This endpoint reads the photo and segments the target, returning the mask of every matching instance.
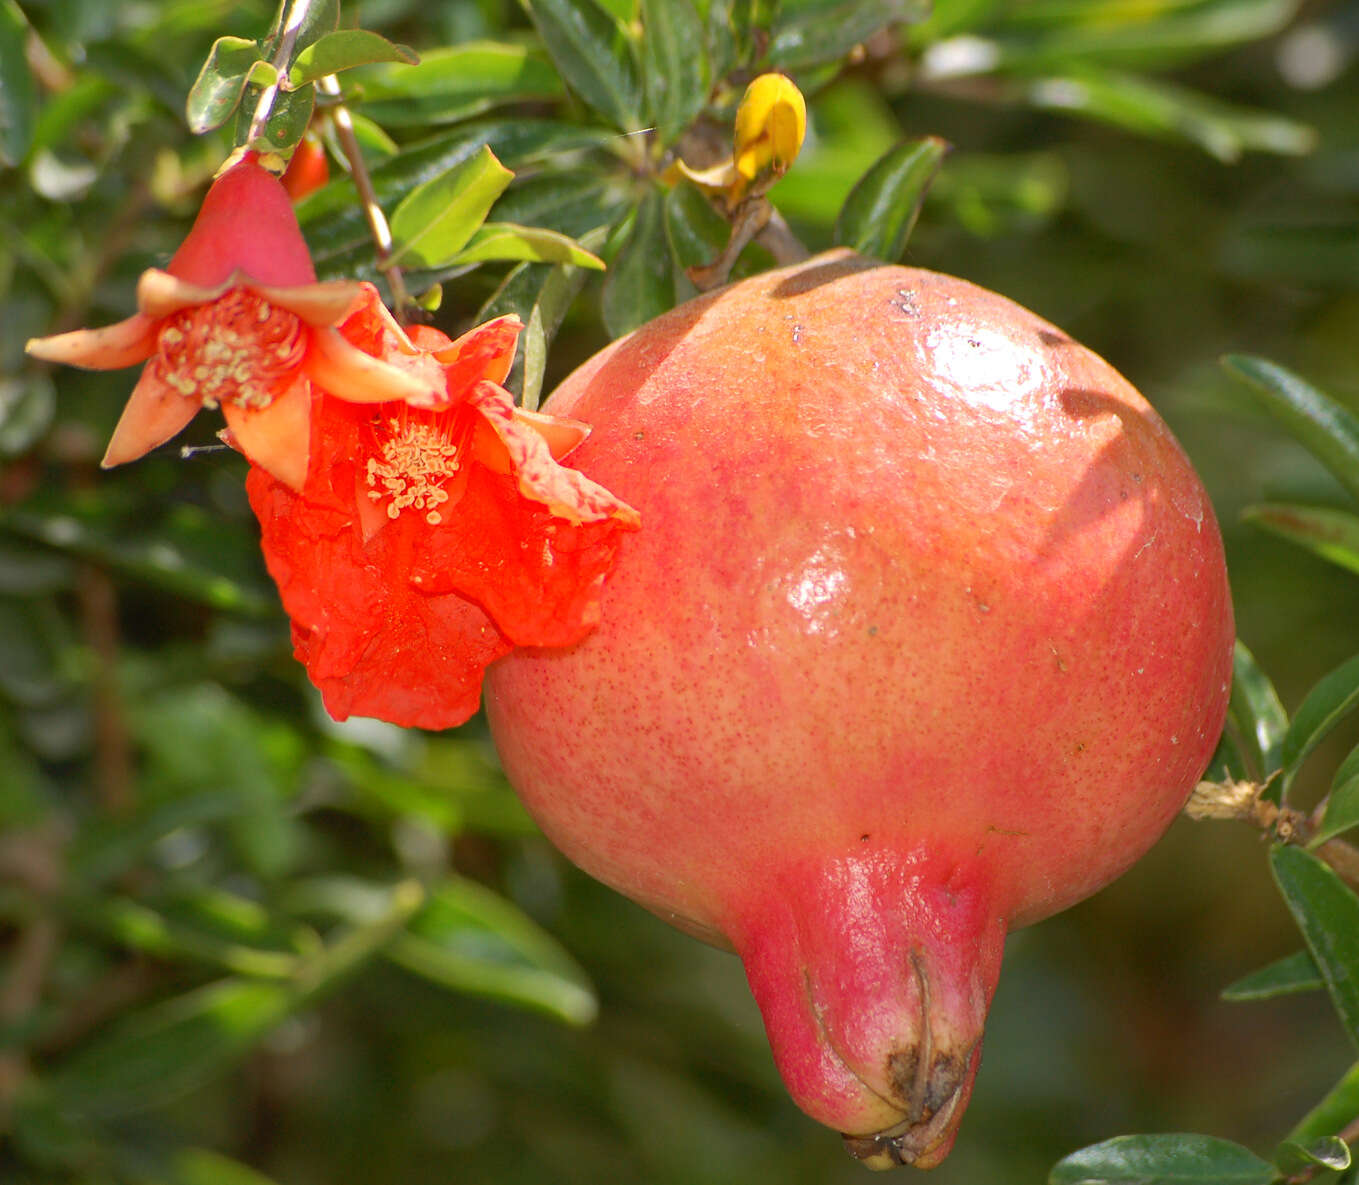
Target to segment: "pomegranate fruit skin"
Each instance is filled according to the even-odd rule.
[[[604,590],[600,627],[570,650],[517,650],[488,671],[486,709],[507,776],[547,835],[576,864],[681,928],[740,954],[786,1086],[806,1113],[845,1134],[848,1149],[871,1166],[939,1164],[951,1147],[972,1085],[1006,932],[1073,904],[1122,873],[1163,833],[1207,764],[1226,716],[1234,627],[1220,536],[1206,492],[1168,429],[1132,386],[1099,357],[1014,302],[959,279],[837,253],[742,281],[682,305],[606,348],[566,379],[545,408],[594,427],[571,461],[643,514]]]

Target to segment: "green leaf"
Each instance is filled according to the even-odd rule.
[[[1355,498],[1359,500],[1359,419],[1351,411],[1292,372],[1265,359],[1249,355],[1231,354],[1221,360],[1226,368],[1246,381],[1260,406],[1272,416],[1315,456]]]
[[[853,188],[841,209],[834,228],[834,243],[891,263],[901,258],[927,193],[950,146],[938,137],[929,136],[897,145],[875,163]]]
[[[110,1118],[163,1104],[208,1081],[237,1060],[288,1015],[296,1003],[294,990],[280,982],[229,978],[127,1015],[105,1036],[86,1043],[47,1081],[50,1089],[65,1107],[93,1117]]]
[[[347,29],[327,33],[297,53],[288,74],[289,85],[294,88],[361,65],[384,62],[418,63],[419,57],[411,48],[392,42],[371,30]]]
[[[31,371],[18,376],[0,379],[0,458],[13,459],[29,451],[45,434],[55,418],[56,402],[55,387],[49,374],[44,371]]]
[[[1330,839],[1359,825],[1359,746],[1356,746],[1341,764],[1334,775],[1319,826],[1308,846],[1313,849]]]
[[[1221,999],[1234,1002],[1256,1001],[1322,989],[1325,985],[1314,959],[1305,951],[1300,951],[1276,961],[1247,975],[1222,990]]]
[[[602,300],[604,326],[612,337],[619,337],[670,308],[674,300],[674,289],[664,221],[664,198],[660,190],[652,189],[641,200],[631,227],[606,275]]]
[[[1192,1133],[1119,1136],[1070,1154],[1052,1168],[1048,1185],[1268,1185],[1276,1176],[1273,1166],[1237,1143]]]
[[[3,0],[0,4],[0,164],[13,168],[26,156],[33,139],[37,105],[36,89],[25,51],[29,30],[27,20],[15,0]]]
[[[637,131],[643,126],[641,88],[633,47],[619,23],[594,0],[522,0],[559,71],[569,87],[615,127],[625,131]]]
[[[930,0],[783,0],[770,30],[770,40],[766,56],[768,64],[787,70],[795,70],[840,59],[875,32],[891,24],[920,22],[930,14]]]
[[[677,299],[686,299],[695,296],[698,290],[687,275],[687,268],[709,264],[721,254],[731,234],[730,224],[718,213],[695,186],[684,184],[673,187],[665,196],[664,209],[666,234],[673,262],[673,279]]]
[[[597,1012],[597,1001],[583,972],[554,940],[511,903],[472,881],[448,880],[431,891],[428,903],[387,950],[389,959],[408,970],[452,989],[536,1009],[574,1026],[591,1023]]]
[[[641,46],[643,76],[649,121],[656,131],[656,142],[660,148],[668,147],[693,121],[705,105],[711,83],[702,22],[692,0],[641,0],[643,31]]]
[[[1255,779],[1262,781],[1281,767],[1283,739],[1288,730],[1288,719],[1272,683],[1256,662],[1250,651],[1238,639],[1234,651],[1233,682],[1228,712],[1229,726],[1253,749],[1251,754],[1257,765]],[[1277,801],[1277,789],[1272,798]]]
[[[1343,883],[1334,870],[1309,853],[1295,847],[1275,846],[1270,853],[1271,868],[1278,886],[1321,974],[1343,1026],[1353,1042],[1359,1046],[1359,897]]]
[[[1339,1132],[1359,1114],[1359,1063],[1356,1063],[1314,1108],[1298,1122],[1286,1138],[1290,1142],[1307,1145],[1314,1141]]]
[[[464,119],[502,104],[559,98],[564,92],[560,77],[543,54],[525,46],[482,41],[438,48],[423,54],[419,65],[398,67],[381,66],[363,70],[353,77],[358,89],[354,99],[357,108],[385,127],[422,127]]]
[[[1242,511],[1241,518],[1272,533],[1304,547],[1325,559],[1352,572],[1359,572],[1359,516],[1351,512],[1333,508],[1271,503],[1250,506]]]
[[[1023,83],[1022,96],[1027,102],[1040,109],[1078,114],[1145,135],[1189,141],[1223,162],[1236,162],[1247,150],[1303,155],[1315,147],[1317,136],[1312,128],[1270,113],[1245,110],[1168,81],[1090,67]]]
[[[173,1185],[275,1185],[274,1180],[265,1176],[248,1166],[211,1150],[199,1148],[189,1148],[176,1153],[173,1163]]]
[[[1285,1140],[1275,1152],[1274,1161],[1280,1171],[1290,1176],[1310,1169],[1313,1173],[1318,1168],[1339,1172],[1349,1168],[1351,1161],[1350,1151],[1346,1143],[1337,1136],[1325,1136],[1306,1144]]]
[[[477,155],[417,187],[398,205],[391,218],[391,229],[396,246],[390,262],[411,266],[433,268],[446,264],[456,257],[485,219],[491,207],[513,178],[513,173],[501,164],[489,147],[484,146]]]
[[[1340,721],[1359,707],[1359,655],[1356,655],[1320,680],[1308,693],[1294,715],[1282,742],[1281,755],[1285,779],[1285,789],[1307,757]]]
[[[586,283],[588,271],[569,264],[554,265],[525,264],[512,271],[480,313],[481,319],[510,312],[518,313],[525,325],[515,366],[506,382],[519,384],[521,406],[535,411],[539,404],[549,348],[570,306]],[[596,247],[606,236],[606,228],[600,227],[582,237],[582,245]]]
[[[505,222],[487,222],[478,228],[464,247],[448,262],[452,264],[461,264],[491,260],[507,260],[554,263],[567,263],[598,270],[605,268],[604,261],[567,236],[545,228],[524,226]]]
[[[240,37],[222,36],[214,42],[207,58],[187,97],[186,116],[189,130],[197,135],[223,125],[235,111],[241,100],[253,67],[261,60],[261,47],[258,42]]]
[[[269,150],[287,157],[301,140],[311,120],[315,104],[315,89],[313,84],[307,84],[296,91],[277,91],[269,118],[266,122],[263,139]],[[264,85],[252,79],[247,85],[238,110],[236,129],[236,140],[244,144]]]

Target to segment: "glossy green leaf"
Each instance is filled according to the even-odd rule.
[[[1264,358],[1231,353],[1223,358],[1223,364],[1229,371],[1245,380],[1259,405],[1286,429],[1320,461],[1355,498],[1359,500],[1359,418],[1347,408],[1294,373]]]
[[[799,70],[814,65],[838,60],[871,35],[891,24],[919,22],[929,15],[931,6],[928,0],[783,0],[771,28],[766,59],[770,65],[787,70]]]
[[[1271,868],[1277,884],[1321,974],[1343,1026],[1353,1042],[1359,1046],[1359,897],[1343,883],[1334,870],[1306,851],[1290,846],[1275,846],[1270,853]]]
[[[311,120],[315,105],[315,86],[308,84],[295,91],[278,91],[275,96],[269,117],[265,125],[263,140],[269,149],[287,157],[302,138]],[[254,80],[248,82],[238,109],[236,131],[237,141],[243,143],[247,137],[264,85]]]
[[[1280,1171],[1291,1176],[1301,1172],[1314,1172],[1318,1169],[1340,1172],[1350,1167],[1351,1155],[1347,1144],[1337,1136],[1325,1136],[1305,1144],[1294,1141],[1284,1141],[1275,1152],[1273,1159]]]
[[[477,155],[417,187],[399,204],[390,219],[395,246],[390,261],[407,266],[434,268],[446,264],[455,258],[485,219],[491,207],[513,178],[513,173],[501,164],[489,147],[483,147]]]
[[[677,299],[687,299],[697,295],[698,290],[687,275],[687,268],[704,266],[719,257],[727,243],[731,232],[730,224],[718,213],[695,186],[683,184],[674,187],[665,195],[664,210],[666,234],[673,260],[673,278]]]
[[[1326,1096],[1301,1119],[1287,1135],[1287,1141],[1305,1145],[1339,1132],[1359,1115],[1359,1063],[1355,1063],[1342,1077]]]
[[[567,263],[598,270],[605,268],[604,261],[567,236],[544,228],[523,226],[505,222],[487,222],[478,228],[469,241],[447,262],[460,264],[492,260],[504,260],[555,263]]]
[[[27,154],[33,138],[37,107],[36,89],[26,56],[25,45],[29,32],[28,22],[15,0],[0,0],[0,165],[15,167]]]
[[[1248,648],[1238,640],[1234,648],[1233,681],[1228,713],[1229,726],[1251,750],[1250,755],[1256,767],[1252,772],[1255,779],[1262,781],[1283,765],[1282,748],[1289,722],[1273,684],[1257,663]]]
[[[589,271],[573,265],[523,264],[511,272],[479,314],[480,319],[514,311],[525,324],[514,366],[507,381],[511,388],[518,387],[520,405],[529,410],[536,410],[539,404],[549,349],[570,306],[586,283]],[[607,230],[602,227],[583,236],[582,243],[594,247],[603,241]]]
[[[515,906],[479,884],[462,879],[447,881],[432,890],[427,904],[387,951],[389,959],[408,970],[452,989],[539,1010],[572,1025],[590,1024],[597,1012],[596,999],[582,971],[558,944]]]
[[[1296,155],[1307,153],[1316,146],[1316,132],[1309,127],[1274,114],[1238,108],[1188,88],[1163,80],[1091,68],[1024,82],[1020,92],[1025,100],[1040,109],[1077,114],[1142,134],[1189,141],[1223,162],[1234,162],[1250,150]]]
[[[490,42],[472,42],[425,52],[418,65],[397,67],[383,66],[361,70],[352,77],[358,88],[355,97],[356,108],[385,127],[421,127],[465,119],[503,104],[556,98],[564,94],[560,78],[543,53],[525,46]]]
[[[215,41],[204,64],[187,97],[186,116],[189,130],[197,135],[223,125],[236,110],[243,96],[252,68],[261,58],[261,47],[258,42],[240,37],[222,36]]]
[[[619,23],[594,0],[522,0],[564,80],[577,95],[618,129],[635,132],[645,124],[642,118],[642,89],[632,44]]]
[[[274,981],[228,978],[129,1014],[107,1034],[82,1046],[48,1081],[49,1088],[67,1109],[107,1119],[163,1104],[207,1082],[246,1053],[259,1040],[282,1021],[296,1005],[296,995],[289,985]]]
[[[1241,512],[1242,519],[1290,541],[1300,545],[1340,567],[1359,573],[1359,516],[1349,511],[1326,507],[1271,503],[1250,506]]]
[[[667,239],[665,235],[664,198],[660,190],[652,189],[642,198],[629,231],[606,273],[602,301],[602,310],[605,327],[611,336],[619,337],[670,308],[675,300]]]
[[[1321,820],[1309,846],[1314,848],[1334,837],[1359,825],[1359,745],[1343,761],[1333,777]]]
[[[1048,1185],[1268,1185],[1276,1176],[1273,1166],[1238,1144],[1209,1136],[1179,1133],[1119,1136],[1065,1156],[1051,1171]]]
[[[1222,990],[1221,997],[1225,1000],[1236,1002],[1256,1001],[1322,989],[1325,985],[1315,962],[1307,951],[1299,951],[1292,955],[1286,956],[1241,978]]]
[[[358,66],[381,62],[417,63],[420,57],[410,48],[393,42],[372,31],[361,29],[346,29],[327,33],[298,53],[288,72],[289,85],[294,88]]]
[[[834,237],[836,244],[849,247],[861,254],[894,263],[901,258],[929,189],[949,148],[947,142],[931,136],[899,144],[877,161],[859,181],[846,199],[835,224]]]
[[[655,129],[656,141],[661,148],[669,146],[693,121],[705,105],[711,83],[702,22],[692,0],[641,0],[642,24],[641,56],[648,120]]]
[[[310,0],[300,10],[292,3],[280,3],[266,42],[266,56],[272,58],[279,46],[288,21],[300,11],[301,17],[295,36],[295,51],[303,49],[338,28],[340,13],[340,0]]]
[[[1359,707],[1359,656],[1355,656],[1322,678],[1308,693],[1295,713],[1282,742],[1280,753],[1285,776],[1285,789],[1301,765],[1333,728]]]

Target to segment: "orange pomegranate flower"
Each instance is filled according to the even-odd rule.
[[[357,282],[319,283],[285,189],[252,152],[218,176],[207,194],[192,229],[164,271],[152,268],[141,275],[137,290],[138,313],[123,321],[97,330],[84,329],[29,341],[26,352],[37,358],[94,369],[115,369],[147,362],[109,443],[102,465],[109,467],[138,458],[179,433],[202,407],[220,407],[237,445],[250,460],[297,490],[304,484],[310,450],[310,407],[313,384],[337,396],[364,402],[430,398],[439,382],[437,374],[390,366],[348,343],[334,327],[354,309],[361,293]]]
[[[637,511],[559,460],[589,432],[585,424],[518,410],[503,386],[522,324],[512,316],[485,323],[455,341],[429,327],[402,332],[368,286],[363,304],[339,329],[351,342],[401,368],[435,360],[447,385],[440,401],[405,400],[364,407],[324,396],[314,404],[312,432],[317,461],[300,493],[253,465],[246,487],[261,527],[264,556],[292,622],[294,647],[335,718],[365,714],[408,726],[443,728],[462,723],[477,710],[484,667],[514,646],[566,646],[582,638],[599,619],[599,593],[624,534],[639,527]]]

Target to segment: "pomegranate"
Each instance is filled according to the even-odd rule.
[[[950,1150],[973,1083],[1006,933],[1075,903],[1126,870],[1166,829],[1209,760],[1226,715],[1234,627],[1219,532],[1205,492],[1169,430],[1131,385],[1094,353],[1011,301],[959,279],[838,253],[746,280],[684,304],[603,350],[563,382],[547,409],[594,425],[571,462],[641,511],[643,530],[624,541],[596,631],[569,650],[519,650],[490,668],[486,704],[506,773],[546,833],[575,863],[686,931],[740,954],[786,1087],[806,1113],[845,1134],[847,1149],[872,1167],[937,1165]]]

